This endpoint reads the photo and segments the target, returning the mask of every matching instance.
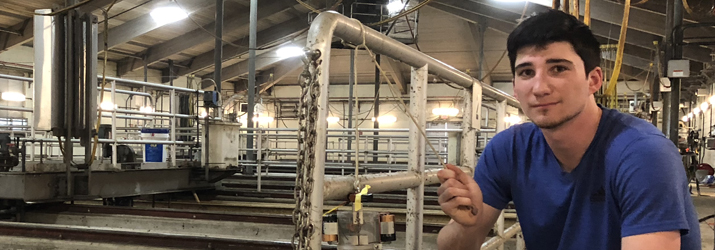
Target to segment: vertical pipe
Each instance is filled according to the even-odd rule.
[[[496,133],[506,130],[506,124],[505,120],[506,114],[506,101],[499,101],[496,106]],[[497,235],[503,238],[504,236],[504,214],[503,210],[497,220],[496,227],[496,231]],[[497,248],[500,250],[504,250],[503,244]]]
[[[112,146],[112,165],[114,169],[118,169],[117,164],[117,145],[116,124],[116,109],[112,108],[111,128],[111,132],[113,141]],[[116,103],[116,81],[112,81],[111,84],[111,103]],[[98,119],[100,119],[99,116]]]
[[[480,122],[482,91],[481,85],[476,84],[472,86],[471,91],[466,91],[463,98],[462,133],[460,146],[461,158],[460,162],[463,167],[467,167],[473,170],[476,165],[476,143],[477,133],[480,128]]]
[[[680,96],[681,78],[672,78],[671,81],[670,112],[669,116],[670,118],[669,137],[673,143],[677,145],[678,141],[678,132],[679,110]],[[673,28],[679,27],[683,21],[683,3],[679,0],[675,0],[673,8]],[[674,43],[682,43],[682,37],[679,32],[677,37],[671,37],[672,41],[671,45],[673,48],[673,52],[672,59],[682,59],[682,46],[675,46]],[[667,32],[672,36],[673,32]]]
[[[418,124],[410,123],[409,132],[408,170],[416,175],[420,176],[421,182],[419,186],[412,188],[408,188],[407,193],[406,235],[406,250],[417,250],[422,249],[423,203],[424,197],[425,138],[422,136],[420,131],[426,127],[426,116],[424,111],[426,107],[427,97],[427,85],[428,71],[426,65],[420,68],[411,67],[410,100],[410,112],[414,117]]]
[[[74,30],[73,26],[74,12],[70,11],[65,18],[65,22],[66,28],[64,33],[65,43],[65,51],[64,55],[65,65],[65,71],[64,76],[65,80],[64,84],[65,88],[65,128],[65,149],[64,162],[66,166],[67,187],[66,188],[68,197],[73,197],[73,192],[72,188],[73,184],[71,171],[71,167],[73,160],[73,149],[72,136],[74,116],[74,89],[72,83],[76,82],[72,79],[74,71],[72,56],[74,54],[72,36]]]
[[[247,124],[247,128],[254,128],[254,123],[252,120],[254,116],[255,96],[256,55],[255,51],[256,47],[257,17],[257,0],[251,0],[250,5],[249,45],[248,86],[248,101]],[[256,159],[255,152],[251,150],[254,146],[254,139],[252,135],[247,135],[247,146],[246,144],[248,160],[254,161]],[[251,174],[254,172],[252,167],[246,167],[246,174]]]
[[[257,133],[257,149],[258,151],[256,164],[257,162],[257,191],[261,193],[262,180],[261,176],[262,168],[261,170],[262,152],[262,147],[263,149],[262,140],[262,131],[254,131],[254,133]]]
[[[176,106],[176,101],[175,96],[176,94],[174,89],[171,89],[169,93],[170,93],[170,113],[173,114],[177,114],[179,113]],[[177,118],[173,116],[170,120],[170,126],[171,130],[170,141],[174,141],[174,142],[178,140],[176,136],[176,128]],[[176,167],[176,150],[177,146],[175,143],[171,145],[171,167]],[[170,79],[172,79],[171,74],[170,75]],[[171,72],[171,68],[170,66],[170,70]]]
[[[214,80],[216,84],[217,91],[220,93],[222,80],[221,77],[222,68],[221,61],[222,63],[223,41],[223,37],[222,35],[223,31],[224,9],[224,0],[216,0],[215,24],[215,37],[214,60]],[[253,25],[253,21],[251,19],[251,25]],[[169,69],[171,70],[171,66]]]
[[[356,79],[354,79],[355,73],[355,50],[350,49],[350,68],[349,87],[348,110],[347,128],[352,128],[353,126],[353,98],[353,92],[354,84]],[[347,149],[349,152],[352,148],[352,132],[348,132],[347,145]],[[352,158],[350,152],[347,155],[347,161],[350,162]],[[357,162],[357,155],[355,155]]]
[[[374,122],[374,128],[379,130],[379,122],[377,118],[379,118],[380,114],[379,104],[380,104],[379,100],[380,78],[380,70],[376,65],[375,70],[375,86],[374,93],[375,91],[374,108],[374,116],[376,119]],[[376,137],[373,138],[373,151],[377,151],[379,147],[378,142],[379,144],[379,139]],[[375,152],[373,155],[373,162],[378,162],[378,156]],[[375,58],[377,64],[380,64],[380,54],[377,54]],[[377,131],[372,134],[376,135],[380,135]]]
[[[664,33],[665,35],[663,43],[664,49],[664,55],[662,67],[662,72],[667,72],[667,61],[672,59],[672,34],[673,24],[674,6],[675,2],[681,0],[666,0],[666,20]],[[662,132],[670,139],[670,128],[672,123],[670,114],[671,112],[671,92],[665,92],[661,94],[663,99],[662,118]]]

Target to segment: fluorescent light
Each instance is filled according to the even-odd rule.
[[[377,118],[377,121],[380,123],[393,123],[397,120],[395,116],[391,115],[385,115]]]
[[[139,111],[145,113],[151,113],[155,111],[151,106],[143,106],[139,108]]]
[[[385,7],[387,7],[389,14],[395,14],[399,12],[404,8],[405,4],[400,0],[393,0]]]
[[[689,117],[687,116],[683,116],[682,119],[683,122],[687,122],[689,119]]]
[[[340,118],[338,117],[327,117],[327,122],[330,123],[336,123],[340,121]]]
[[[1,95],[1,99],[7,101],[13,101],[18,102],[25,101],[26,97],[25,95],[17,92],[3,92]]]
[[[707,102],[705,102],[701,104],[700,108],[702,111],[706,111],[708,109],[709,105]]]
[[[267,117],[253,117],[253,122],[264,123],[270,123],[274,121],[274,119],[273,117],[269,117],[265,116]]]
[[[185,19],[189,15],[177,6],[165,6],[163,7],[159,7],[153,10],[152,10],[150,14],[154,21],[161,25],[163,25]]]
[[[459,109],[455,108],[436,108],[432,110],[432,112],[433,114],[439,116],[455,116],[459,113]]]
[[[117,106],[111,102],[105,101],[100,104],[100,108],[103,110],[108,111],[114,110]]]
[[[302,48],[295,46],[285,46],[287,47],[282,47],[280,48],[276,51],[277,55],[281,58],[287,58],[299,56],[303,55],[305,53]]]
[[[693,108],[692,112],[695,114],[699,114],[701,110],[699,109],[701,108],[696,108],[698,107],[694,108]]]

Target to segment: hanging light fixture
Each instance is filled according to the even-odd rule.
[[[682,119],[683,122],[688,122],[689,118],[687,115],[685,116],[683,116]]]
[[[703,112],[706,111],[709,107],[709,106],[708,102],[703,102],[700,106],[700,108]]]
[[[701,108],[695,107],[697,108],[693,108],[692,113],[697,115],[698,114],[699,114],[701,110],[699,109]]]
[[[151,11],[150,15],[155,22],[161,25],[165,25],[166,24],[175,22],[184,19],[188,17],[188,13],[187,13],[175,3],[171,0],[171,4],[156,8]]]

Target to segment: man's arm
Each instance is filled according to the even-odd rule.
[[[654,249],[667,250],[677,250],[681,249],[680,231],[668,231],[666,232],[659,232],[636,235],[622,238],[622,250],[650,250]]]
[[[486,204],[484,204],[479,214],[477,224],[474,226],[464,226],[452,220],[440,230],[437,241],[438,245],[438,249],[473,250],[478,250],[484,242],[487,235],[500,215],[501,211]]]

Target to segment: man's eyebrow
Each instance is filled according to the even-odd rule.
[[[534,65],[530,62],[525,62],[520,64],[516,66],[515,65],[515,70],[517,70],[521,68],[532,66]]]
[[[574,63],[569,60],[565,59],[562,59],[558,58],[559,59],[547,59],[546,63],[548,64],[561,63],[565,63],[573,65]]]

